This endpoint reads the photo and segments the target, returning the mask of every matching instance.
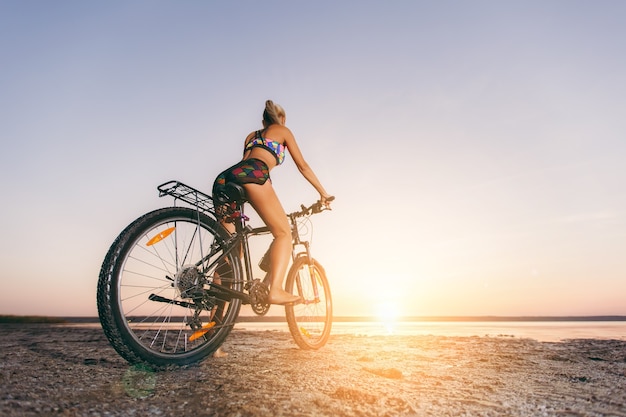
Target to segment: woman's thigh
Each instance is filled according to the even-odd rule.
[[[264,185],[252,184],[245,184],[244,187],[246,191],[248,199],[250,203],[270,230],[275,237],[290,233],[289,225],[285,211],[273,188],[271,181],[267,181]]]

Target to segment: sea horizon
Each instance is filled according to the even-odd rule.
[[[573,315],[553,316],[539,315],[535,316],[529,315],[520,316],[488,315],[448,316],[443,315],[433,316],[402,316],[392,319],[384,319],[374,316],[344,316],[333,316],[333,323],[349,322],[356,323],[362,322],[366,323],[409,322],[617,322],[626,321],[626,315]],[[99,316],[56,316],[34,315],[22,315],[0,314],[0,323],[21,322],[43,322],[94,323],[99,321]],[[240,315],[236,322],[286,322],[285,315],[258,316],[254,315]]]

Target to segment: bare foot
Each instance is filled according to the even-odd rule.
[[[227,357],[229,354],[222,349],[222,347],[219,347],[213,354],[212,356],[215,358],[220,358]]]
[[[296,303],[301,301],[301,297],[291,294],[281,289],[271,290],[268,296],[268,302],[271,304],[283,305]]]

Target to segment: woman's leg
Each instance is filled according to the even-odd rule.
[[[248,184],[244,185],[247,195],[249,201],[255,210],[270,230],[274,238],[270,255],[271,266],[270,273],[270,283],[269,302],[272,304],[283,304],[295,302],[300,298],[282,290],[283,282],[289,262],[292,247],[290,226],[285,212],[276,194],[270,181],[266,181],[263,185],[255,184]]]
[[[224,273],[229,274],[232,279],[231,269],[228,263],[224,261],[224,264],[220,265],[216,270],[214,274],[214,282],[217,284],[222,284],[221,275],[218,271],[220,271],[220,267],[223,268],[222,274]],[[211,320],[222,320],[224,311],[224,303],[220,302],[217,306],[214,307],[211,313]],[[221,346],[211,355],[215,358],[220,358],[227,357],[229,354]],[[221,220],[221,224],[229,233],[233,234],[235,231],[235,226],[231,223],[227,223]]]

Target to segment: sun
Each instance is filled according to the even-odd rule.
[[[378,322],[385,326],[388,332],[393,332],[394,325],[398,320],[400,316],[400,311],[396,303],[385,301],[378,304],[376,311],[376,318]]]

